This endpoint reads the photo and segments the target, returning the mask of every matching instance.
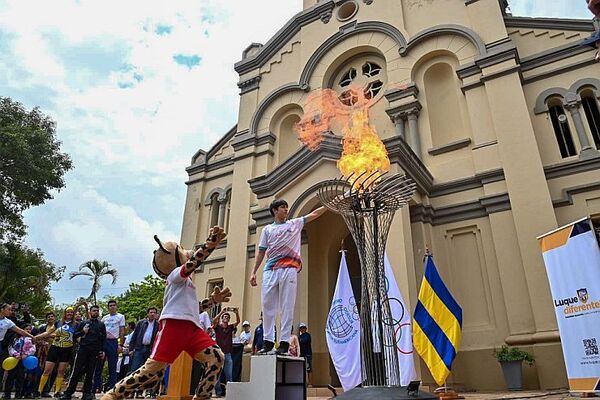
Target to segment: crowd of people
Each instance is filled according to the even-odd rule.
[[[148,308],[146,318],[136,322],[126,322],[126,317],[118,311],[117,301],[110,300],[103,316],[99,307],[95,305],[88,308],[84,303],[67,307],[59,316],[53,311],[47,312],[43,321],[37,321],[29,312],[28,307],[15,304],[0,303],[0,362],[2,366],[4,399],[18,398],[59,398],[63,400],[70,400],[78,388],[82,393],[82,400],[95,399],[95,394],[106,392],[112,388],[118,380],[139,369],[150,356],[159,330],[159,310],[154,307]],[[225,355],[224,367],[220,377],[220,384],[215,386],[215,396],[224,397],[227,383],[241,380],[243,354],[257,354],[264,346],[262,314],[259,319],[259,324],[253,331],[249,320],[244,320],[241,324],[238,308],[225,307],[220,310],[213,310],[214,318],[207,311],[199,312],[200,325],[217,343]],[[309,382],[312,365],[311,339],[306,324],[300,323],[297,336],[292,333],[288,352],[290,356],[306,357]],[[164,389],[158,385],[144,393],[140,390],[130,397],[155,397]],[[16,366],[9,368],[4,361],[11,356],[17,360]],[[34,368],[27,368],[26,358],[35,357],[36,363]]]

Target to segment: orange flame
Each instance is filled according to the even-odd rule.
[[[348,113],[343,110],[338,98],[336,92],[330,89],[324,89],[312,93],[307,97],[304,108],[304,114],[301,120],[294,125],[294,129],[298,136],[300,141],[313,151],[318,148],[323,139],[323,134],[327,133],[340,126],[341,116]]]
[[[355,90],[359,97],[355,105],[350,107],[341,103],[337,93],[329,88],[313,92],[307,98],[304,109],[305,113],[301,120],[295,124],[294,128],[300,140],[311,150],[317,150],[323,139],[323,134],[337,130],[343,132],[343,153],[337,165],[343,176],[352,176],[351,182],[356,188],[362,184],[369,184],[377,180],[381,174],[390,170],[390,163],[385,146],[368,120],[368,102],[364,97],[361,90]],[[368,183],[367,180],[371,174],[377,172]]]
[[[343,131],[344,135],[342,156],[337,163],[338,168],[341,172],[343,176],[353,176],[352,182],[353,186],[357,187],[363,184],[368,185],[372,183],[372,180],[377,180],[381,174],[390,170],[390,162],[385,146],[377,134],[373,127],[369,125],[367,110],[363,109],[352,112],[350,123]],[[372,177],[371,176],[374,172],[379,172]],[[371,181],[366,181],[370,177]]]

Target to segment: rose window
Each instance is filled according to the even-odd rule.
[[[384,64],[382,60],[373,61],[363,58],[353,60],[343,67],[336,79],[332,82],[334,87],[339,94],[339,99],[342,104],[351,107],[360,102],[370,102],[383,92],[385,80],[385,72],[382,67]]]

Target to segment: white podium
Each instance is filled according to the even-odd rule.
[[[305,359],[301,357],[293,357],[270,355],[263,356],[251,356],[250,382],[231,382],[227,383],[226,400],[246,400],[250,399],[273,400],[305,400],[307,396],[306,383],[306,370]]]

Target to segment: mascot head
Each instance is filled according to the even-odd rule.
[[[159,247],[154,253],[152,265],[154,270],[158,276],[164,279],[176,268],[177,268],[184,264],[193,257],[193,250],[187,250],[183,248],[176,242],[168,242],[162,243],[159,238],[155,234],[154,239],[157,243]]]

